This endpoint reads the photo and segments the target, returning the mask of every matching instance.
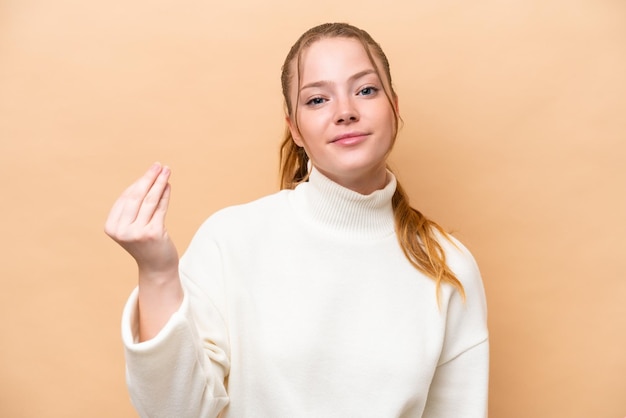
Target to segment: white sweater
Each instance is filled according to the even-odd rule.
[[[214,214],[201,226],[181,260],[180,269],[185,295],[182,305],[158,335],[151,340],[137,344],[136,291],[132,294],[124,310],[122,326],[127,362],[127,380],[133,404],[142,417],[191,418],[207,417],[250,418],[384,418],[407,417],[467,418],[486,417],[489,355],[485,297],[479,271],[470,253],[456,240],[456,246],[442,239],[448,263],[463,284],[467,297],[465,304],[452,286],[443,285],[438,308],[434,281],[416,270],[406,259],[395,236],[391,199],[397,183],[393,175],[386,188],[365,196],[339,186],[314,170],[308,182],[244,205],[227,208]]]

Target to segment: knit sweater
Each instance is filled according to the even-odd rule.
[[[463,284],[466,294],[465,302],[453,287],[443,284],[438,307],[435,282],[414,268],[402,252],[395,233],[391,200],[397,184],[392,174],[386,187],[366,196],[343,188],[314,169],[308,182],[243,205],[226,208],[212,215],[199,229],[180,261],[180,273],[185,295],[181,306],[157,336],[140,344],[137,340],[137,290],[132,293],[123,312],[122,331],[127,363],[127,381],[134,406],[142,417],[190,418],[209,417],[238,418],[396,418],[470,418],[486,416],[489,351],[484,291],[479,271],[469,251],[456,240],[440,239],[449,266]]]

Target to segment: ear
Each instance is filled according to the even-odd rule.
[[[295,144],[300,147],[304,147],[304,144],[298,130],[295,125],[295,124],[289,116],[285,116],[285,118],[287,125]]]
[[[399,100],[397,95],[396,94],[393,101],[396,113],[398,114],[400,113],[399,108]]]

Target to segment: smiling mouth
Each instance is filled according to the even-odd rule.
[[[341,143],[346,145],[355,143],[359,142],[369,135],[369,133],[361,132],[352,132],[337,136],[330,141],[330,143]]]

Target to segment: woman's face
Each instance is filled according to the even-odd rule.
[[[386,159],[393,145],[395,132],[395,114],[383,90],[383,81],[379,78],[362,45],[358,40],[347,38],[325,38],[314,43],[302,52],[301,59],[300,90],[296,91],[298,87],[297,79],[291,82],[291,100],[298,108],[293,110],[297,117],[297,128],[292,115],[287,119],[296,145],[304,147],[313,165],[327,177],[344,186],[364,194],[368,194],[386,185]],[[293,62],[293,70],[297,64]]]

